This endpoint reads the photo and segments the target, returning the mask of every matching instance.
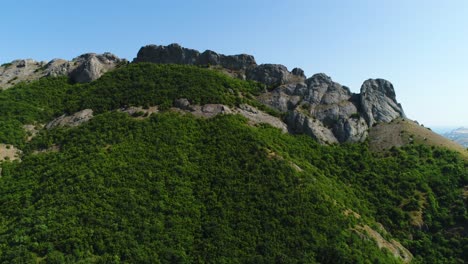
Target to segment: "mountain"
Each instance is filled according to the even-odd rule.
[[[290,70],[279,64],[257,64],[252,55],[224,55],[211,51],[199,52],[174,44],[167,46],[150,45],[141,48],[132,63],[110,54],[85,54],[70,62],[60,61],[58,69],[50,63],[23,63],[19,60],[0,67],[2,89],[0,98],[0,262],[5,263],[370,263],[462,263],[467,257],[467,212],[468,160],[463,157],[465,149],[454,149],[427,129],[408,119],[396,99],[395,90],[390,82],[380,79],[371,79],[364,82],[358,95],[322,73],[307,78],[301,69]]]
[[[466,148],[468,148],[468,128],[461,127],[459,128],[454,130],[450,132],[444,134],[445,137],[450,139],[465,147]]]

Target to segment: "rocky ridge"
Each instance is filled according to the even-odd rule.
[[[302,69],[298,68],[289,71],[286,66],[278,64],[257,64],[254,57],[246,54],[232,55],[223,55],[210,50],[202,52],[192,49],[185,48],[177,44],[171,44],[167,46],[153,45],[143,46],[132,63],[148,62],[162,64],[176,64],[195,65],[217,69],[239,79],[256,81],[265,84],[265,92],[256,97],[258,101],[282,113],[289,132],[296,133],[304,133],[312,137],[322,144],[352,142],[361,142],[367,138],[369,129],[376,124],[382,122],[387,123],[397,118],[405,117],[403,109],[397,101],[393,85],[388,81],[381,79],[370,79],[364,82],[358,94],[352,93],[349,88],[333,81],[330,77],[322,73],[316,74],[307,79]],[[98,79],[104,73],[128,62],[110,53],[99,54],[89,53],[77,57],[70,61],[55,59],[49,62],[37,62],[33,60],[16,60],[11,63],[0,66],[0,88],[5,89],[10,87],[21,81],[31,81],[46,76],[69,76],[72,81],[82,83],[89,82]],[[247,111],[240,109],[239,113]]]
[[[403,109],[397,101],[393,85],[388,81],[381,79],[370,79],[364,82],[359,94],[352,93],[349,88],[333,81],[330,77],[322,73],[316,74],[307,79],[303,70],[297,67],[290,72],[286,66],[278,64],[257,64],[253,56],[244,54],[227,56],[208,50],[201,53],[196,50],[184,48],[177,44],[173,44],[166,46],[150,45],[142,47],[132,63],[147,62],[165,64],[184,64],[211,67],[217,68],[233,76],[243,79],[256,81],[264,84],[268,90],[256,98],[262,103],[285,114],[285,120],[291,133],[306,133],[321,143],[361,142],[368,137],[368,129],[380,122],[389,122],[400,117],[405,117]]]

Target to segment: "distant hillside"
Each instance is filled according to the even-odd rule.
[[[461,127],[461,128],[456,129],[448,133],[445,133],[444,136],[454,141],[467,148],[468,148],[468,128]]]
[[[468,159],[468,150],[456,143],[440,135],[433,132],[428,128],[426,128],[413,121],[406,119],[396,119],[389,123],[380,123],[370,129],[369,138],[369,145],[372,150],[379,151],[388,150],[393,147],[400,147],[408,145],[425,145],[445,148],[459,153],[463,156]]]

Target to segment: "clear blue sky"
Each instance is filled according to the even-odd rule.
[[[0,47],[0,64],[19,58],[32,58],[38,60],[49,60],[56,57],[69,59],[86,52],[102,52],[109,51],[123,58],[132,59],[142,45],[179,43],[183,46],[200,50],[210,49],[225,54],[247,53],[254,55],[258,63],[279,63],[291,68],[302,67],[308,76],[320,72],[328,74],[336,81],[358,92],[363,81],[369,78],[386,78],[394,84],[398,99],[409,117],[429,126],[468,126],[468,1],[464,0],[340,0],[282,0],[200,0],[196,1],[164,0],[134,0],[130,1],[84,0],[78,1],[48,0],[17,0],[1,2],[0,10],[2,25]]]

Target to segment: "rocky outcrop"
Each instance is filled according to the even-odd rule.
[[[105,53],[100,55],[93,53],[89,53],[80,56],[72,60],[72,64],[77,66],[73,68],[69,73],[70,78],[74,81],[80,83],[84,83],[93,81],[99,78],[106,72],[115,68],[119,65],[126,62],[125,61],[110,53]]]
[[[290,130],[295,133],[306,133],[321,143],[350,142],[362,142],[368,137],[368,128],[376,122],[389,122],[398,117],[404,117],[404,112],[396,100],[393,86],[387,81],[381,79],[375,80],[369,80],[364,83],[361,94],[352,94],[349,88],[333,81],[329,76],[319,72],[303,82],[281,84],[285,78],[276,78],[275,83],[280,86],[257,97],[259,101],[277,110],[288,113],[286,121]],[[268,82],[268,80],[257,78],[258,81]],[[301,71],[294,70],[298,75]],[[278,74],[274,76],[288,76]]]
[[[77,57],[70,61],[59,59],[54,59],[47,63],[45,62],[38,62],[30,59],[24,60],[16,60],[10,63],[4,64],[0,67],[0,89],[6,89],[20,82],[29,82],[47,76],[57,77],[58,76],[69,76],[72,81],[81,83],[88,82],[98,79],[100,77],[106,72],[113,69],[126,62],[126,60],[118,58],[118,57],[110,53],[99,54],[89,53]]]
[[[362,113],[368,124],[370,126],[378,122],[389,122],[396,118],[405,116],[401,105],[396,100],[396,95],[392,84],[386,80],[380,79],[369,79],[363,83],[360,94],[361,100]]]
[[[72,127],[81,125],[81,124],[86,122],[93,118],[93,110],[89,109],[85,109],[83,110],[68,116],[66,115],[65,114],[53,120],[47,124],[46,124],[45,128],[47,129],[51,129],[57,127],[62,127],[67,126]]]

